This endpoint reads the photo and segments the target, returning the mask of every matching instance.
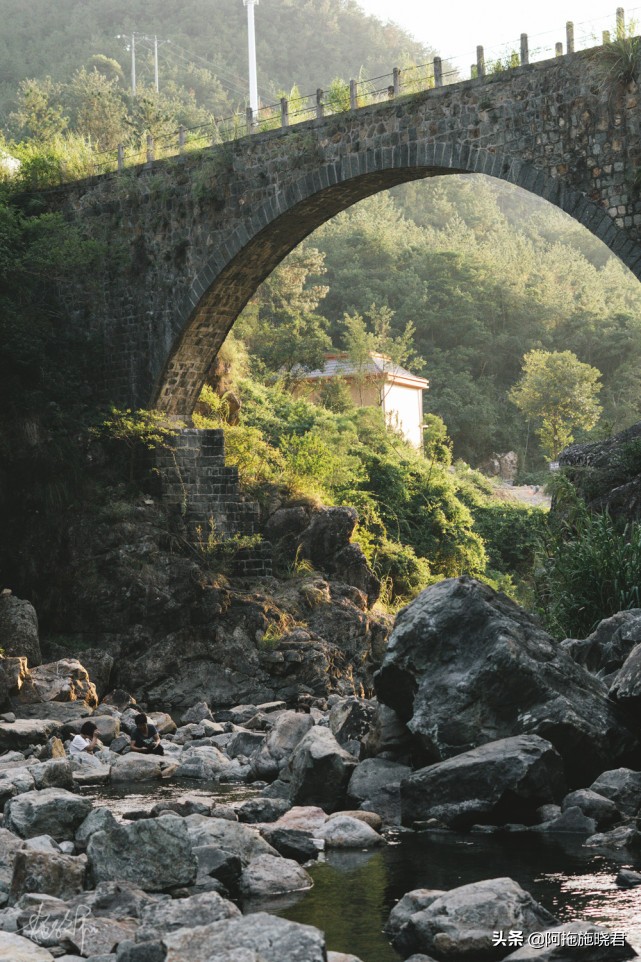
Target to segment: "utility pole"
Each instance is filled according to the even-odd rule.
[[[159,91],[159,75],[158,52],[158,40],[157,36],[154,36],[154,67],[155,89],[158,94]]]
[[[132,96],[136,97],[136,73],[135,50],[135,33],[132,33],[131,42],[131,88]]]
[[[260,0],[243,0],[244,4],[247,8],[248,26],[248,48],[249,70],[249,99],[255,121],[258,108],[257,74],[256,61],[255,27],[254,18],[254,6],[258,4]]]

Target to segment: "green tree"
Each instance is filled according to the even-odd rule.
[[[30,79],[21,82],[18,91],[18,109],[9,116],[9,123],[19,136],[45,143],[64,131],[68,125],[68,118],[64,116],[60,98],[61,89],[59,84],[53,82],[49,76],[42,80]]]
[[[550,460],[555,460],[562,449],[574,440],[573,431],[580,429],[588,430],[595,426],[601,414],[601,407],[596,397],[601,388],[599,370],[580,361],[572,351],[554,352],[534,350],[523,356],[523,375],[509,393],[510,398],[525,415],[538,421],[540,425],[537,432],[543,448]]]

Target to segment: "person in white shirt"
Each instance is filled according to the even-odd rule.
[[[75,736],[71,742],[69,748],[69,752],[71,756],[80,756],[94,753],[99,746],[98,733],[97,727],[92,721],[87,721],[82,726],[80,733]]]

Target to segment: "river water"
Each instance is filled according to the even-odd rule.
[[[611,931],[623,931],[641,956],[641,888],[626,890],[615,886],[615,877],[620,867],[641,870],[641,859],[597,853],[583,847],[580,839],[569,836],[551,838],[529,834],[498,834],[392,833],[386,846],[371,851],[329,852],[309,870],[316,884],[310,892],[245,906],[244,911],[269,911],[325,930],[328,949],[354,954],[364,962],[398,962],[399,958],[382,931],[393,905],[407,892],[416,888],[448,889],[479,880],[506,876],[515,880],[562,922],[578,920],[604,925]],[[227,803],[255,796],[257,791],[250,786],[173,780],[169,782],[98,788],[83,792],[120,816],[135,809],[149,809],[156,802],[188,795],[209,802]]]

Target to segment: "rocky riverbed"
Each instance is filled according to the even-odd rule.
[[[282,918],[283,899],[302,898],[313,889],[318,860],[365,852],[374,860],[400,844],[426,853],[425,840],[447,839],[462,853],[476,842],[488,852],[509,837],[527,859],[528,846],[571,845],[611,866],[611,885],[632,892],[641,882],[641,728],[638,717],[641,610],[626,611],[602,623],[590,638],[556,644],[524,610],[477,581],[461,578],[430,587],[399,614],[374,680],[376,697],[298,691],[297,698],[222,706],[199,700],[177,713],[152,702],[143,706],[162,737],[163,757],[133,754],[130,741],[141,704],[124,688],[100,694],[84,664],[72,657],[41,665],[36,618],[27,604],[5,595],[1,619],[5,656],[0,662],[0,806],[0,957],[11,961],[87,958],[97,962],[353,962],[355,957],[328,952],[322,928]],[[532,876],[494,871],[507,863],[488,857],[485,877],[464,878],[408,874],[407,888],[386,921],[386,938],[400,958],[414,960],[598,960],[634,958],[634,943],[588,919],[569,921],[522,885]],[[92,757],[68,757],[64,747],[89,717],[98,727],[103,746]],[[527,946],[529,935],[546,931],[547,947]],[[114,812],[113,796],[137,796]],[[523,947],[506,935],[522,932]]]

